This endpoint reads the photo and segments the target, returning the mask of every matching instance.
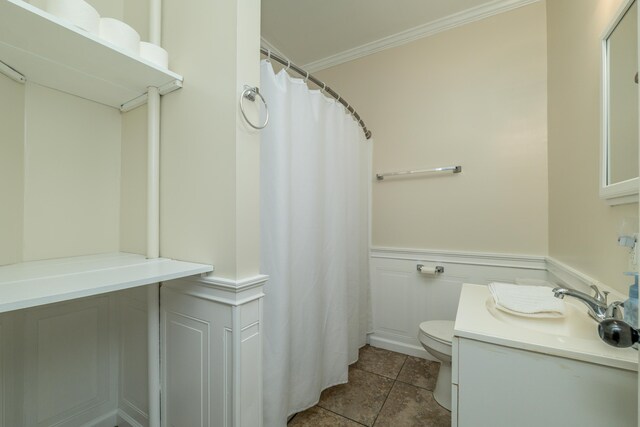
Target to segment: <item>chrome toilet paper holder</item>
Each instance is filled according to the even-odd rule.
[[[440,274],[444,273],[444,267],[442,266],[436,266],[434,272],[434,274]],[[425,267],[423,264],[417,264],[416,268],[419,273],[423,273],[422,269]]]

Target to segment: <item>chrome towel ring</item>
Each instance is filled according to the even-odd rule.
[[[257,130],[264,129],[267,125],[269,120],[269,116],[268,107],[266,101],[260,92],[258,87],[253,87],[245,85],[240,97],[239,103],[241,112],[246,122],[253,128]],[[256,102],[255,101],[258,96],[263,103],[265,108],[266,116],[264,123],[261,125],[256,125],[251,122],[247,116],[244,109],[243,102],[244,99],[247,99],[252,102]]]

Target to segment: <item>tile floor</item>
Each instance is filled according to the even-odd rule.
[[[360,351],[359,360],[349,368],[349,380],[347,384],[335,386],[324,391],[317,406],[297,414],[288,423],[288,427],[359,427],[363,426],[390,427],[432,427],[449,427],[451,423],[450,412],[441,407],[432,396],[439,368],[438,363],[365,345]]]

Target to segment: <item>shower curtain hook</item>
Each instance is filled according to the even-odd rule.
[[[270,61],[271,59],[271,53],[270,49],[267,49],[267,61],[270,62],[272,61]]]
[[[287,65],[286,70],[288,71],[290,68],[291,64],[289,59],[287,59]]]
[[[335,100],[338,102],[340,102],[341,98],[341,96],[342,95],[338,94],[338,98]]]
[[[309,76],[309,72],[307,70],[306,72],[306,76],[304,81],[305,83],[306,84],[308,80]]]
[[[326,83],[323,82],[323,86],[321,90],[321,93],[324,94],[326,87]]]

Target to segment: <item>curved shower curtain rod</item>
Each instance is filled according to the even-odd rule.
[[[294,71],[303,77],[305,81],[309,80],[319,87],[323,93],[326,92],[344,106],[352,115],[363,129],[366,139],[370,139],[372,135],[371,131],[367,129],[365,124],[353,107],[348,104],[340,95],[323,82],[312,75],[308,72],[296,65],[292,63],[287,59],[278,55],[263,47],[261,47],[260,52],[270,60],[273,60],[285,66],[289,69]]]

